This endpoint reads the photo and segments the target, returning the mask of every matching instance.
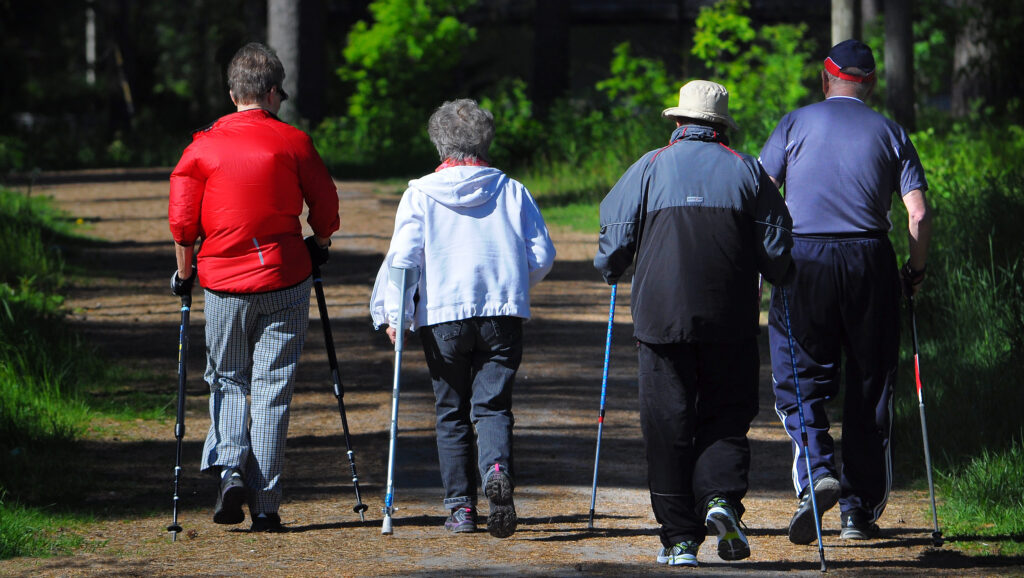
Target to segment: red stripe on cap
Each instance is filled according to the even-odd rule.
[[[848,74],[841,72],[840,67],[828,56],[824,61],[824,66],[827,72],[836,77],[848,81],[858,83],[868,82],[874,78],[874,71],[864,76],[857,76]]]

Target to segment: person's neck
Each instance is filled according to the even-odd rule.
[[[251,110],[260,109],[264,109],[264,107],[257,103],[249,104],[237,105],[237,112],[241,112]]]

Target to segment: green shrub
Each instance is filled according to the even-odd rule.
[[[741,130],[732,138],[732,146],[756,156],[780,118],[790,111],[808,102],[812,87],[817,85],[817,75],[820,65],[810,59],[815,45],[807,36],[808,27],[805,23],[769,25],[755,29],[749,16],[750,4],[748,0],[723,0],[714,4],[701,7],[697,18],[691,53],[703,63],[708,73],[708,79],[723,84],[730,91],[729,109]]]
[[[425,126],[430,113],[445,100],[451,99],[452,71],[459,65],[460,55],[475,37],[475,29],[458,20],[457,15],[475,0],[376,0],[368,6],[374,22],[359,21],[351,30],[343,54],[345,63],[336,71],[340,78],[353,87],[344,118],[327,120],[314,132],[317,143],[326,153],[326,160],[334,167],[348,165],[392,165],[392,174],[396,173],[395,164],[401,162],[418,166],[436,159],[426,134]]]

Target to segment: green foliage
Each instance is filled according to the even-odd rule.
[[[479,105],[493,114],[495,123],[495,137],[490,151],[494,165],[512,169],[523,166],[534,159],[536,152],[546,146],[543,124],[534,115],[533,105],[527,94],[528,88],[524,80],[518,79],[506,79],[498,83],[491,94],[480,99]]]
[[[747,14],[750,8],[749,0],[723,0],[715,4],[702,7],[696,21],[692,53],[706,66],[710,79],[724,85],[730,92],[729,110],[741,128],[739,134],[734,136],[732,146],[756,155],[778,120],[789,111],[805,103],[816,80],[817,64],[810,61],[814,43],[807,37],[808,26],[804,23],[771,25],[755,28]]]
[[[431,146],[425,135],[426,120],[432,110],[451,97],[453,71],[459,64],[460,56],[476,35],[475,29],[459,21],[456,15],[475,2],[471,0],[376,0],[368,6],[374,22],[359,21],[349,33],[344,55],[345,64],[337,70],[338,77],[353,86],[345,117],[325,123],[317,131],[319,138],[336,147],[335,154],[353,161],[370,164],[399,159],[408,162],[409,157],[419,160],[430,157]]]

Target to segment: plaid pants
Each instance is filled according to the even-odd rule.
[[[205,290],[207,362],[205,377],[211,390],[209,404],[211,424],[203,452],[202,469],[232,467],[244,472],[251,515],[277,512],[281,501],[281,478],[289,418],[289,409],[294,387],[294,372],[302,350],[309,320],[311,278],[293,287],[260,294],[232,294]]]

